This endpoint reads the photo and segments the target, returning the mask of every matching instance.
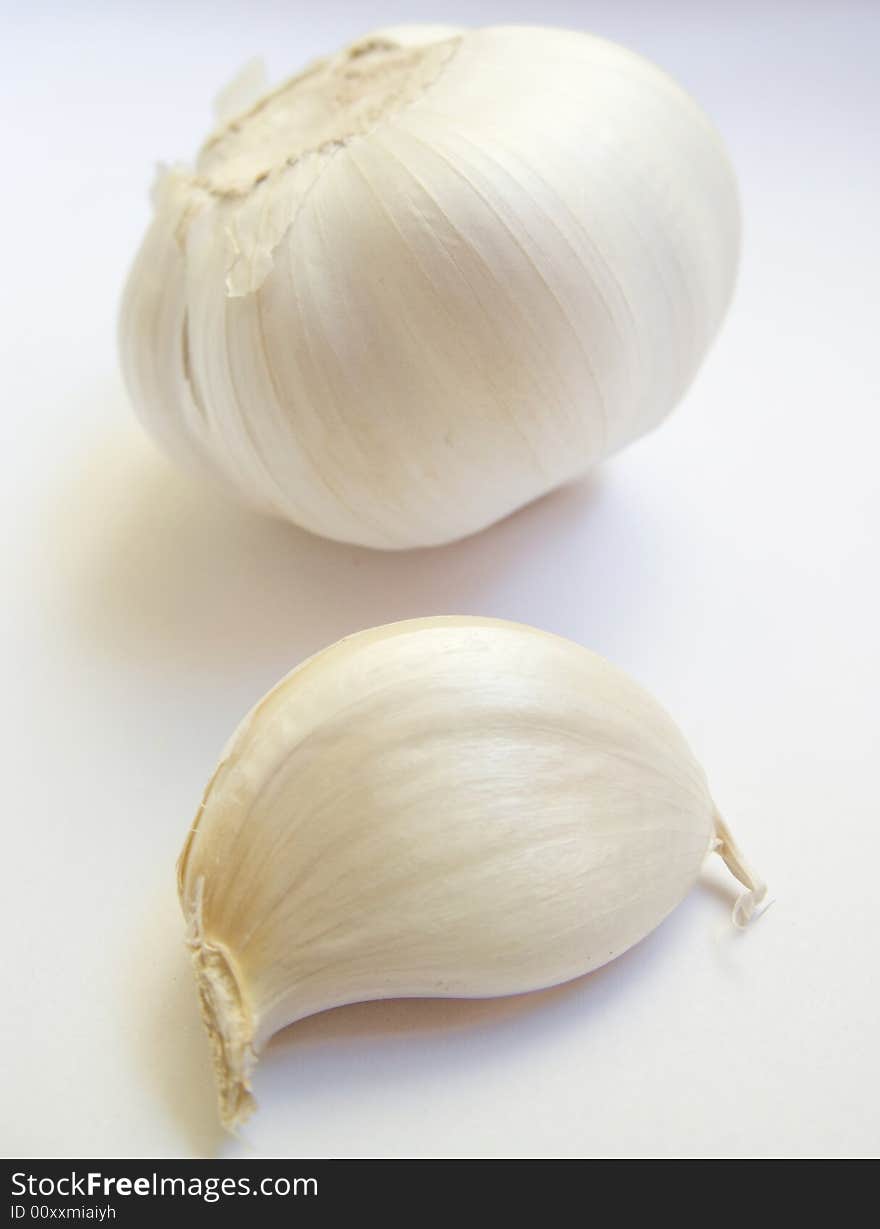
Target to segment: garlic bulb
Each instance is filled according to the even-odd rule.
[[[120,323],[123,366],[134,403],[148,428],[174,457],[226,483],[261,508],[330,538],[386,549],[439,544],[471,534],[566,481],[658,424],[685,392],[726,310],[735,278],[739,228],[735,183],[718,135],[691,99],[663,72],[621,47],[588,35],[552,29],[411,27],[377,32],[310,68],[246,108],[241,89],[223,98],[223,119],[191,168],[162,173],[155,192],[155,216],[129,280]]]
[[[266,695],[235,732],[210,783],[178,864],[179,892],[188,927],[204,1018],[213,1044],[222,1119],[232,1127],[254,1107],[249,1082],[256,1055],[272,1033],[302,1017],[352,1001],[411,996],[477,997],[519,993],[571,979],[613,959],[656,927],[691,888],[706,854],[716,848],[748,889],[736,904],[735,921],[746,922],[764,893],[716,813],[703,773],[671,719],[645,692],[601,658],[564,639],[520,625],[482,618],[439,617],[392,624],[348,637],[299,666]]]

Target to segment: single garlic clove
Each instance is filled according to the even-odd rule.
[[[255,707],[235,733],[207,789],[179,862],[179,893],[188,925],[204,1018],[213,1044],[222,1120],[233,1127],[253,1109],[250,1078],[256,1055],[271,1035],[296,1019],[352,1001],[411,996],[489,997],[523,992],[571,979],[609,961],[650,932],[688,892],[708,851],[717,848],[749,889],[748,905],[761,890],[718,818],[702,771],[673,722],[653,699],[606,661],[569,641],[531,628],[492,619],[441,617],[393,624],[350,636],[296,668]]]
[[[626,49],[583,33],[537,28],[459,29],[408,25],[379,31],[309,67],[230,118],[228,108],[252,98],[255,70],[222,97],[225,120],[204,144],[193,167],[166,171],[155,194],[155,217],[128,282],[120,322],[122,364],[134,405],[149,430],[176,460],[222,481],[259,508],[328,537],[389,550],[434,545],[472,534],[586,470],[658,424],[684,395],[722,321],[733,291],[740,245],[736,184],[719,136],[694,102],[664,73]]]

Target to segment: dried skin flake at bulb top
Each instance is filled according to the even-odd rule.
[[[715,810],[703,773],[671,719],[646,693],[601,658],[566,640],[526,627],[489,619],[441,617],[394,624],[350,636],[294,670],[255,707],[234,735],[210,784],[180,860],[178,879],[205,1020],[214,1049],[222,1119],[233,1126],[253,1108],[250,1079],[256,1054],[273,1033],[299,1018],[353,1001],[406,996],[488,996],[522,992],[565,981],[607,962],[653,930],[689,891],[708,852],[718,851],[747,889],[737,904],[736,921],[746,922],[763,892]]]
[[[736,272],[739,230],[736,188],[721,142],[697,105],[664,73],[629,51],[586,34],[506,27],[469,31],[411,27],[377,33],[302,73],[221,126],[206,142],[193,168],[166,170],[155,190],[155,216],[130,277],[120,319],[123,365],[134,404],[147,427],[174,458],[216,478],[257,506],[326,536],[383,549],[445,543],[472,533],[570,479],[659,423],[686,391],[726,311]]]

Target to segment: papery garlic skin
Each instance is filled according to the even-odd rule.
[[[172,456],[223,481],[254,504],[324,536],[383,549],[440,544],[473,533],[584,471],[661,421],[686,391],[731,299],[738,256],[739,217],[735,182],[720,139],[697,105],[663,72],[619,46],[583,33],[513,26],[460,32],[442,26],[379,31],[310,69],[221,126],[205,145],[193,170],[172,169],[156,185],[154,219],[129,280],[121,319],[121,351],[128,386],[141,419]]]
[[[407,996],[493,996],[523,992],[571,979],[611,960],[654,929],[690,889],[708,851],[734,849],[726,828],[722,833],[704,775],[677,728],[653,699],[606,661],[569,641],[523,626],[490,619],[439,617],[389,625],[348,637],[294,670],[257,705],[234,734],[207,791],[179,862],[179,893],[188,924],[204,1013],[215,1051],[222,1118],[232,1126],[251,1110],[250,1073],[256,1054],[273,1033],[299,1018],[352,1001]],[[744,919],[761,888],[740,859],[738,872],[751,889],[741,911]]]

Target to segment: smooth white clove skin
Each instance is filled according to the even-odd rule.
[[[702,771],[675,725],[653,699],[609,663],[571,642],[528,627],[490,619],[442,617],[393,624],[353,635],[310,659],[282,680],[245,719],[228,746],[209,785],[179,862],[179,885],[205,1020],[213,1046],[222,1120],[233,1127],[252,1110],[251,1075],[256,1056],[271,1035],[298,1018],[360,1000],[419,996],[470,997],[516,994],[572,979],[611,960],[654,929],[689,891],[707,854],[716,848],[748,889],[737,910],[743,922],[764,893],[717,814]]]
[[[736,186],[722,143],[701,110],[665,73],[626,49],[586,34],[553,29],[410,27],[377,32],[311,68],[230,118],[257,81],[254,72],[222,101],[223,120],[191,167],[164,171],[155,190],[155,216],[127,284],[120,325],[123,368],[133,402],[145,425],[173,458],[226,485],[260,508],[330,538],[386,549],[434,545],[472,534],[584,471],[660,423],[689,387],[731,299],[738,259],[739,217]]]

